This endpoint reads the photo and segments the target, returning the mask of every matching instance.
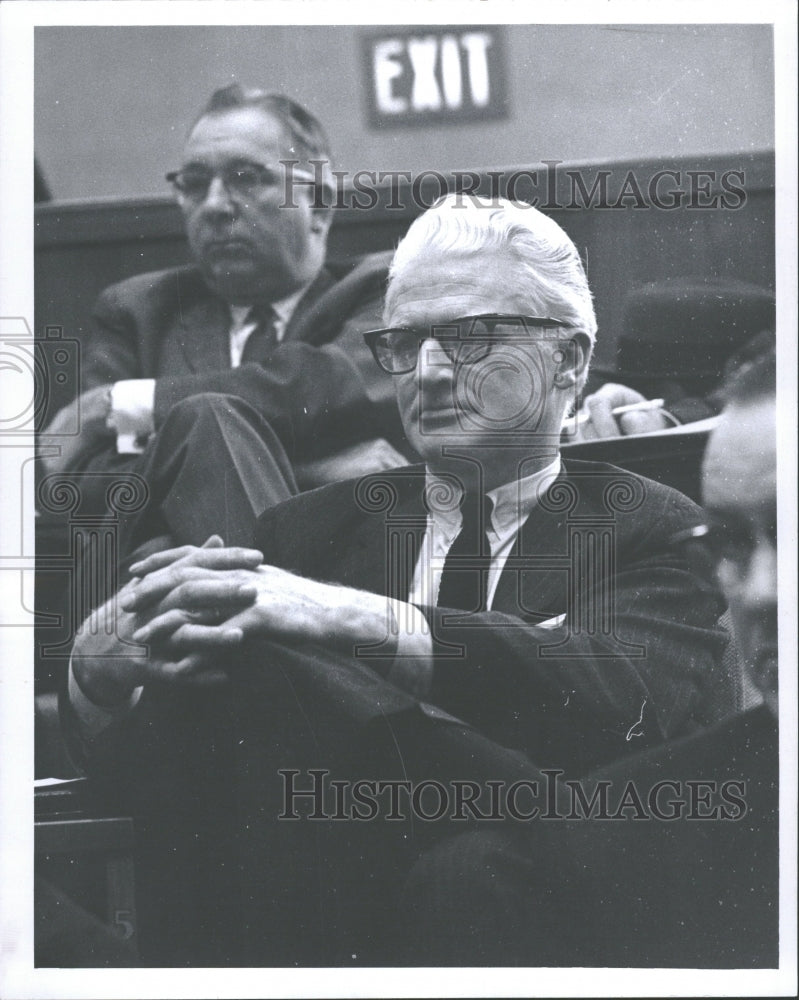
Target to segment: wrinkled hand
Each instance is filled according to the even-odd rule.
[[[205,685],[227,680],[227,673],[218,667],[215,657],[220,648],[235,647],[243,640],[241,628],[208,627],[208,623],[219,624],[253,601],[256,595],[255,588],[225,582],[219,587],[210,575],[215,571],[243,571],[260,563],[263,555],[255,550],[223,547],[222,539],[212,535],[201,548],[185,547],[155,554],[135,566],[134,572],[145,572],[154,577],[186,577],[194,581],[190,599],[177,587],[161,587],[156,597],[151,586],[147,591],[151,598],[143,601],[140,592],[143,581],[136,576],[84,624],[73,648],[73,669],[79,685],[90,699],[99,705],[111,705],[124,701],[136,687],[151,681]],[[189,621],[199,632],[200,639],[194,644],[184,634],[175,642],[174,635]],[[153,619],[162,624],[156,638],[142,638]],[[115,622],[115,629],[108,630],[102,626],[107,621]]]
[[[362,442],[326,457],[297,465],[296,472],[298,483],[303,488],[312,488],[408,464],[407,459],[385,439],[380,438]]]
[[[48,474],[70,471],[83,453],[96,449],[98,445],[112,438],[116,432],[107,425],[110,408],[108,386],[99,386],[82,393],[76,400],[59,410],[51,422],[39,435],[40,444],[57,445],[60,449],[60,455],[41,454],[41,460]],[[71,433],[77,411],[79,418],[79,434]]]
[[[310,580],[269,565],[243,566],[239,554],[248,550],[218,549],[213,559],[208,551],[195,549],[184,556],[162,565],[163,554],[155,555],[131,569],[143,577],[121,605],[126,610],[149,618],[134,634],[134,640],[160,646],[167,642],[174,648],[187,648],[191,662],[219,646],[255,637],[277,639],[296,643],[316,642],[347,650],[357,644],[385,641],[392,619],[387,599],[378,595]],[[215,618],[198,620],[186,615],[186,609],[214,609]]]
[[[568,435],[567,441],[574,442],[593,440],[624,435],[634,435],[664,429],[670,424],[661,410],[651,410],[635,411],[614,416],[612,410],[618,407],[642,402],[647,398],[635,390],[620,384],[606,383],[597,392],[585,397],[580,413],[588,414],[588,419],[581,423],[577,423],[576,433]]]
[[[224,546],[219,536],[212,536],[202,547],[186,546],[153,554],[130,568],[138,579],[120,602],[121,609],[137,616],[139,625],[133,635],[135,641],[173,649],[188,649],[198,652],[222,645],[238,644],[244,636],[241,628],[227,626],[228,619],[257,598],[257,592],[250,575],[262,562],[263,556],[259,550]]]

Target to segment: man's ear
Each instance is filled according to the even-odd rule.
[[[556,365],[554,380],[558,388],[565,389],[579,388],[583,383],[592,351],[592,346],[590,338],[587,334],[581,331],[576,331],[567,338],[559,341],[554,353],[554,358]]]

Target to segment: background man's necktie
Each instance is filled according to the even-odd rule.
[[[487,583],[491,560],[491,551],[486,529],[490,524],[492,502],[488,497],[477,495],[465,495],[461,505],[462,526],[446,557],[441,577],[437,604],[441,607],[456,608],[471,612],[486,609],[487,599]]]
[[[245,344],[240,363],[256,362],[262,364],[266,362],[271,352],[278,345],[276,326],[276,316],[271,306],[260,307],[252,307],[248,318],[256,320],[257,325],[248,338]]]

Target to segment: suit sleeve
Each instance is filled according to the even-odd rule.
[[[130,309],[126,309],[118,294],[118,286],[111,286],[99,296],[92,315],[94,328],[84,349],[82,361],[81,386],[83,391],[122,380],[151,377],[153,373],[145,367],[146,359],[142,359],[138,343],[136,318]]]
[[[246,364],[236,369],[160,378],[156,381],[155,404],[155,423],[157,429],[171,407],[184,398],[202,392],[230,393],[245,399],[269,420],[294,458],[314,458],[363,440],[384,436],[394,440],[402,435],[390,377],[382,373],[369,354],[361,333],[380,324],[380,302],[375,299],[360,308],[345,324],[334,342],[320,346],[292,341],[278,345],[270,357],[268,366]]]
[[[715,624],[724,607],[719,594],[704,588],[678,556],[669,551],[668,538],[686,522],[667,501],[653,516],[654,528],[620,564],[609,596],[615,622],[611,634],[602,634],[609,617],[608,605],[599,609],[598,627],[592,632],[567,625],[552,629],[533,625],[512,615],[490,612],[470,616],[468,625],[446,624],[447,609],[425,608],[434,640],[434,674],[429,700],[466,721],[499,743],[525,750],[538,764],[560,766],[575,772],[698,729],[697,719],[711,692],[711,680],[724,647],[725,635]],[[580,580],[571,603],[593,600],[592,586]],[[575,606],[571,606],[566,616],[573,621]]]
[[[399,447],[404,440],[390,376],[380,371],[363,341],[362,333],[381,324],[381,297],[372,295],[355,309],[332,341],[319,347],[295,340],[280,344],[272,354],[268,367],[250,363],[237,368],[177,374],[159,374],[160,329],[177,307],[177,290],[182,280],[189,286],[184,293],[191,300],[194,277],[155,279],[149,288],[139,278],[134,288],[127,282],[108,288],[100,296],[93,312],[94,332],[84,350],[82,384],[83,390],[125,379],[156,377],[154,419],[157,430],[172,406],[183,399],[204,392],[229,393],[245,399],[269,421],[295,459],[316,458],[363,440],[384,436]]]

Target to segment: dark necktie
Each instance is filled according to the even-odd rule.
[[[256,321],[256,326],[249,336],[245,344],[241,359],[241,364],[254,362],[264,365],[272,351],[278,345],[276,326],[276,314],[270,305],[263,307],[253,307],[250,311],[248,318]]]
[[[490,524],[492,502],[488,497],[476,495],[472,496],[466,495],[461,503],[462,526],[445,559],[440,584],[437,604],[441,607],[456,608],[471,612],[486,610],[488,577],[491,561],[491,551],[486,529]]]

